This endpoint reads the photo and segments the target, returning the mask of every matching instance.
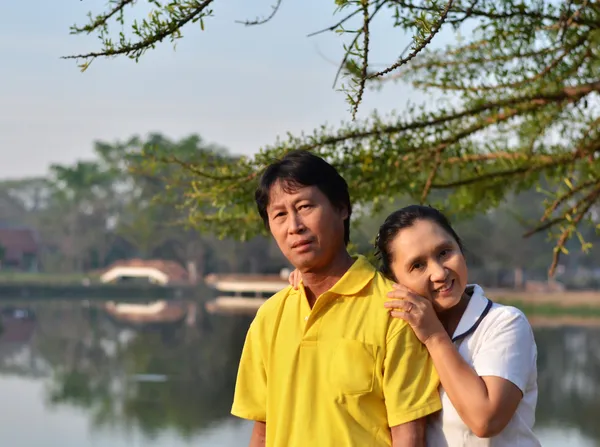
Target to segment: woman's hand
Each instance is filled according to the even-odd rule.
[[[298,289],[299,284],[302,279],[301,274],[297,269],[294,269],[290,274],[288,280],[291,286],[296,290]]]
[[[384,302],[384,306],[389,309],[392,317],[402,319],[410,324],[416,335],[424,345],[435,336],[441,335],[447,336],[445,329],[436,314],[431,302],[427,299],[414,293],[402,285],[394,284],[394,289],[386,295],[392,300]]]

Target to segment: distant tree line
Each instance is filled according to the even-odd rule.
[[[143,138],[135,137],[123,142],[95,142],[93,159],[66,165],[53,165],[45,177],[0,182],[0,223],[30,227],[39,234],[41,249],[39,262],[41,270],[51,273],[82,273],[102,269],[114,261],[136,257],[173,260],[185,267],[194,262],[199,275],[215,272],[275,273],[288,265],[273,242],[265,233],[246,240],[226,238],[232,231],[224,225],[211,233],[190,218],[190,209],[203,213],[204,220],[219,219],[218,210],[195,198],[193,182],[198,182],[198,176],[176,163],[195,163],[201,160],[203,165],[214,166],[214,174],[238,162],[240,157],[232,155],[223,147],[207,143],[196,134],[174,142],[159,133]],[[465,242],[471,267],[478,280],[493,285],[507,285],[513,280],[515,269],[522,269],[528,279],[545,279],[554,243],[540,233],[524,238],[525,231],[543,210],[543,193],[533,189],[508,196],[493,209],[480,213],[452,214],[452,218]],[[397,207],[413,202],[407,196],[391,197],[373,213],[365,206],[358,207],[352,226],[352,250],[369,255],[379,225],[387,214]],[[596,243],[586,255],[581,252],[579,242],[573,239],[565,248],[570,255],[562,259],[557,279],[593,283],[593,268],[600,258]],[[171,162],[148,163],[147,151],[165,154]],[[597,240],[594,227],[584,229],[586,242]],[[437,203],[445,203],[444,191],[431,198]],[[252,202],[246,197],[239,197],[240,207]],[[241,219],[230,224],[244,227],[245,222]],[[245,187],[240,195],[248,194]]]

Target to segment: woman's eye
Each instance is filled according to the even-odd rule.
[[[415,263],[411,268],[411,270],[419,270],[423,268],[424,266],[424,264],[420,263]]]

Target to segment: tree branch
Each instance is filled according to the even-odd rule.
[[[430,33],[407,57],[401,59],[391,66],[384,70],[371,75],[370,78],[380,77],[385,75],[408,62],[418,55],[432,40],[437,33],[438,33],[447,17],[449,11],[452,5],[454,0],[448,0],[446,6],[437,22],[434,24]]]
[[[83,32],[90,33],[99,28],[106,26],[109,20],[114,16],[121,13],[127,5],[134,4],[137,0],[120,0],[114,7],[105,14],[99,16],[91,23],[82,27],[72,26],[72,33],[78,33]]]
[[[242,24],[246,26],[250,26],[261,25],[266,23],[270,21],[277,13],[281,5],[282,1],[283,0],[277,0],[276,4],[272,6],[272,11],[269,16],[267,16],[263,18],[258,18],[252,21],[248,20],[244,21],[236,21],[236,23]]]
[[[354,102],[352,109],[352,118],[355,119],[358,108],[362,100],[363,94],[364,93],[368,67],[369,41],[369,24],[370,20],[368,7],[369,5],[368,0],[362,0],[363,18],[363,42],[362,69],[359,81],[359,88],[356,100]]]
[[[362,30],[356,34],[346,52],[345,53],[341,63],[340,64],[334,78],[333,87],[336,85],[340,75],[343,69],[347,67],[348,59],[353,47],[355,46],[359,38],[362,33]],[[387,0],[383,0],[377,4],[372,14],[371,15],[369,20],[372,20],[385,4]],[[362,11],[361,9],[357,9],[357,11]]]
[[[133,54],[137,57],[147,49],[153,47],[155,44],[176,33],[184,26],[191,21],[199,17],[202,13],[214,0],[204,0],[198,4],[198,6],[177,20],[172,20],[163,28],[159,32],[137,42],[132,44],[125,44],[115,49],[110,48],[103,51],[67,56],[62,56],[61,59],[93,59],[97,57],[104,57],[115,56],[124,54],[129,55]]]
[[[563,61],[565,57],[569,56],[576,49],[587,41],[588,33],[582,36],[572,45],[564,49],[561,54],[534,76],[525,78],[519,81],[510,83],[491,85],[467,86],[463,86],[447,84],[428,83],[416,81],[414,84],[420,87],[431,87],[446,90],[468,91],[473,92],[489,91],[503,89],[517,88],[537,81],[546,76],[557,67],[559,63]],[[574,65],[578,67],[586,60],[588,52],[584,52],[580,58],[579,62]]]
[[[313,37],[313,36],[327,32],[331,32],[335,31],[338,27],[342,25],[353,17],[358,14],[363,10],[361,9],[357,9],[352,12],[333,25],[332,25],[328,27],[311,33],[306,36],[309,37]]]
[[[586,197],[587,202],[583,209],[579,211],[573,220],[571,225],[564,229],[554,249],[553,260],[549,270],[549,275],[551,278],[554,274],[560,258],[560,255],[567,241],[570,237],[574,229],[576,229],[579,224],[600,196],[600,184]]]
[[[465,14],[469,13],[469,16],[485,18],[496,20],[524,17],[540,20],[545,20],[555,22],[559,21],[561,17],[558,17],[534,11],[528,11],[523,9],[507,12],[498,12],[494,9],[490,11],[480,9],[455,7],[449,12],[453,14]],[[435,8],[431,6],[423,6],[417,5],[400,0],[389,0],[390,2],[401,6],[410,10],[418,10],[428,12],[436,12]],[[596,26],[598,22],[578,17],[573,20],[574,23],[583,24],[591,26]]]

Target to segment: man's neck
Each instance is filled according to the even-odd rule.
[[[307,298],[311,309],[319,296],[333,287],[337,283],[353,264],[354,260],[344,248],[324,269],[311,271],[302,272],[302,279]]]

